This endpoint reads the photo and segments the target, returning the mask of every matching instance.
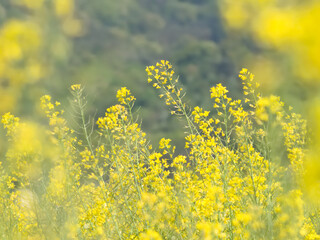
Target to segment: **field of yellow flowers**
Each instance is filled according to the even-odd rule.
[[[5,155],[0,164],[0,239],[11,239],[163,239],[320,239],[320,220],[317,199],[319,195],[317,191],[319,163],[316,163],[316,142],[312,142],[312,135],[308,133],[306,121],[290,107],[286,107],[277,96],[261,96],[253,74],[243,68],[238,75],[243,87],[243,99],[233,99],[228,96],[228,90],[219,83],[211,88],[212,109],[205,110],[198,106],[192,108],[184,100],[185,92],[181,87],[170,63],[164,60],[146,68],[147,82],[159,92],[159,97],[164,100],[170,111],[185,123],[185,154],[176,154],[170,139],[162,138],[157,146],[151,146],[145,133],[141,130],[140,121],[134,109],[135,98],[126,87],[119,89],[116,95],[119,103],[106,109],[105,115],[98,118],[86,115],[86,103],[84,88],[77,84],[70,87],[74,112],[74,123],[67,122],[61,104],[48,95],[41,97],[41,107],[48,120],[47,126],[41,126],[8,113],[2,116],[2,131],[6,131],[6,141],[2,143]]]

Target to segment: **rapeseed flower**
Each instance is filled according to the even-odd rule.
[[[23,121],[9,113],[2,115],[2,123],[7,132],[6,152],[0,165],[0,214],[0,235],[14,239],[18,236],[38,238],[59,238],[64,237],[88,239],[264,239],[269,237],[276,239],[319,239],[318,227],[319,211],[313,207],[318,202],[308,200],[306,196],[315,199],[317,195],[317,156],[314,149],[307,150],[307,122],[299,115],[287,110],[280,99],[274,96],[261,96],[253,75],[245,68],[240,73],[245,100],[229,98],[227,88],[219,84],[210,89],[213,109],[207,110],[199,106],[191,107],[183,101],[184,94],[169,62],[164,60],[146,68],[148,82],[161,91],[160,96],[174,114],[186,121],[185,154],[178,154],[172,141],[165,137],[160,139],[158,146],[152,147],[134,115],[133,108],[135,98],[127,87],[120,88],[116,94],[119,104],[107,108],[104,115],[93,121],[85,115],[84,89],[79,84],[71,85],[71,92],[79,126],[76,130],[69,126],[60,103],[47,94],[41,98],[41,106],[48,120],[45,142],[38,132],[38,127]],[[47,154],[42,142],[51,143],[55,154]],[[38,175],[31,175],[24,170],[31,167],[37,169]]]

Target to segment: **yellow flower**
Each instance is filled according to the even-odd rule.
[[[75,84],[71,86],[71,89],[74,91],[82,89],[81,88],[81,84]]]
[[[168,139],[162,138],[159,143],[159,148],[162,149],[167,148],[171,148],[171,144],[170,146],[169,144],[171,140],[172,139]]]
[[[161,238],[160,234],[153,230],[148,229],[147,231],[141,234],[140,235],[139,239],[142,240],[162,240],[162,236]]]
[[[9,112],[5,114],[2,117],[1,123],[3,124],[5,129],[7,129],[7,136],[13,136],[16,130],[19,125],[19,118],[16,117]]]
[[[129,90],[125,87],[123,87],[117,91],[117,95],[116,96],[117,98],[120,103],[126,105],[130,103],[135,100],[134,96],[132,96],[130,90]]]
[[[218,98],[224,96],[227,92],[228,94],[228,91],[225,86],[224,88],[220,83],[215,86],[217,87],[213,87],[210,89],[211,93],[211,98]]]

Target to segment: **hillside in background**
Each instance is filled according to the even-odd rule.
[[[293,64],[283,52],[273,46],[257,41],[256,32],[250,31],[253,16],[241,21],[242,17],[231,13],[243,8],[247,9],[263,7],[248,0],[238,4],[231,4],[224,0],[159,0],[155,1],[139,0],[126,0],[112,1],[100,0],[90,1],[80,0],[22,1],[10,0],[0,3],[0,89],[1,113],[9,111],[21,116],[25,115],[32,117],[38,110],[38,100],[43,93],[48,93],[64,102],[68,101],[68,87],[75,83],[82,83],[88,91],[88,113],[101,116],[106,108],[116,102],[115,94],[118,87],[127,86],[137,98],[136,107],[141,107],[139,114],[143,119],[142,126],[147,132],[151,132],[156,141],[164,132],[173,138],[179,138],[175,130],[181,123],[168,114],[152,89],[147,87],[146,80],[145,67],[161,59],[166,59],[171,61],[187,94],[186,98],[192,106],[210,107],[209,88],[219,82],[227,86],[232,96],[239,96],[240,84],[236,74],[242,67],[246,67],[256,74],[265,92],[279,94],[299,111],[302,107],[301,101],[308,98],[305,94],[307,86],[299,81],[300,77],[293,72]],[[295,2],[287,4],[291,6],[296,6]]]

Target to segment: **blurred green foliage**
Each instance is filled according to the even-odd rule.
[[[249,0],[237,2],[233,4],[225,0],[120,0],[116,1],[106,0],[9,0],[0,2],[0,114],[10,111],[18,115],[34,116],[38,108],[38,99],[46,92],[63,101],[67,101],[68,86],[75,83],[81,83],[87,88],[89,98],[88,112],[101,116],[107,107],[115,103],[114,94],[119,87],[127,86],[137,98],[136,104],[144,121],[141,126],[148,132],[152,132],[154,140],[159,140],[158,135],[166,134],[173,139],[179,139],[176,130],[181,123],[172,118],[165,110],[164,105],[157,98],[152,89],[146,88],[144,67],[161,59],[167,59],[172,62],[189,97],[188,102],[193,106],[209,107],[208,89],[213,85],[220,82],[227,86],[233,96],[239,96],[240,86],[235,74],[244,66],[257,73],[257,79],[261,78],[265,91],[274,91],[286,99],[292,105],[299,105],[299,101],[306,98],[304,87],[296,78],[288,59],[279,49],[260,44],[255,35],[246,29],[247,23],[255,17],[246,11],[242,16],[231,14],[234,9],[250,6],[260,12],[263,4],[256,4]],[[270,74],[280,81],[269,81]],[[9,40],[6,32],[14,32]],[[293,80],[288,87],[288,79]],[[28,42],[33,35],[34,40]]]

